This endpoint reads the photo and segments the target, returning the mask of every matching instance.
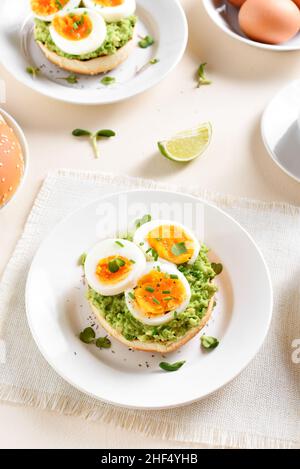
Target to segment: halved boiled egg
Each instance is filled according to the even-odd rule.
[[[51,23],[50,30],[51,37],[54,43],[65,53],[75,55],[80,55],[92,52],[99,48],[103,43],[106,37],[106,24],[103,18],[96,11],[83,8],[78,8],[66,13],[62,12],[56,15]]]
[[[30,0],[31,9],[35,17],[42,20],[47,21],[52,21],[54,17],[58,12],[62,11],[66,12],[67,9],[73,9],[79,6],[81,0]]]
[[[180,264],[187,263],[191,264],[195,262],[200,250],[200,244],[191,230],[179,223],[166,220],[153,220],[144,224],[137,229],[134,235],[134,242],[141,247],[143,251],[147,254],[149,258],[155,258],[163,259],[175,264]]]
[[[105,296],[117,295],[136,285],[137,280],[145,268],[146,264],[146,260],[142,251],[133,243],[129,241],[121,239],[108,239],[98,243],[88,254],[85,261],[84,267],[86,279],[90,287],[99,293]]]
[[[179,313],[185,310],[190,302],[191,294],[190,286],[184,275],[173,265],[165,263],[153,262],[149,262],[141,277],[139,277],[135,288],[125,292],[126,305],[133,316],[142,323],[150,325],[160,325],[171,320]]]
[[[84,0],[85,6],[91,8],[95,8],[103,17],[107,22],[116,22],[122,19],[133,15],[136,9],[136,0]]]

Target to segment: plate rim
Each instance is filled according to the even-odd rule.
[[[284,91],[296,84],[300,86],[300,79],[296,79],[291,81],[285,86],[281,88],[276,93],[269,101],[264,110],[261,118],[261,122],[260,127],[262,139],[265,147],[272,161],[287,175],[300,184],[300,177],[296,176],[290,171],[276,158],[274,153],[269,144],[266,135],[266,127],[267,113],[273,101],[277,99],[280,95],[284,93]]]
[[[275,52],[285,52],[298,51],[300,50],[300,46],[285,46],[283,45],[279,48],[275,45],[257,42],[242,36],[226,27],[223,25],[216,22],[215,17],[216,8],[212,4],[212,0],[202,0],[206,12],[215,25],[221,30],[232,38],[249,45],[250,46],[258,48],[263,50],[267,50]]]
[[[48,233],[42,241],[35,253],[28,272],[25,289],[25,308],[27,320],[31,334],[38,349],[51,368],[65,381],[76,389],[88,396],[100,402],[106,403],[120,408],[142,410],[159,410],[177,408],[183,407],[199,401],[213,394],[228,384],[241,374],[244,369],[251,363],[260,350],[268,334],[273,314],[274,298],[273,289],[270,272],[268,266],[260,249],[254,239],[243,226],[224,210],[200,197],[180,191],[179,192],[166,189],[151,190],[137,188],[119,191],[108,194],[89,202],[81,207],[73,210],[55,225]],[[101,397],[88,391],[61,372],[52,361],[48,358],[46,349],[43,348],[42,343],[38,340],[33,327],[32,319],[29,313],[29,286],[35,262],[39,252],[47,240],[57,228],[83,209],[95,203],[100,203],[112,197],[127,194],[131,192],[155,193],[159,192],[177,196],[187,196],[195,201],[200,202],[220,212],[239,228],[245,234],[256,250],[263,265],[268,283],[269,308],[267,318],[264,334],[254,353],[248,359],[240,369],[233,376],[204,395],[174,404],[164,405],[141,405],[143,406],[136,405],[124,404]]]
[[[182,25],[184,29],[184,36],[180,48],[178,48],[177,56],[172,65],[161,74],[157,76],[157,78],[151,86],[146,85],[140,90],[119,98],[112,98],[104,101],[98,100],[100,101],[90,99],[79,102],[75,98],[69,97],[65,98],[62,92],[62,96],[56,96],[54,91],[49,93],[44,88],[40,89],[37,89],[34,84],[34,80],[30,80],[25,74],[15,74],[12,68],[6,65],[5,60],[0,57],[0,63],[8,73],[14,77],[17,81],[40,95],[45,96],[56,101],[82,106],[103,106],[125,101],[148,91],[155,87],[165,79],[176,67],[181,61],[186,49],[188,41],[188,24],[186,15],[182,5],[179,0],[172,0],[172,4],[177,7],[182,19]]]

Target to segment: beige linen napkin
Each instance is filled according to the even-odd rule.
[[[0,400],[47,409],[70,415],[77,415],[102,422],[111,422],[118,426],[156,437],[179,441],[193,442],[234,447],[300,447],[300,364],[292,363],[293,341],[300,338],[300,208],[278,203],[267,203],[212,194],[195,188],[188,192],[212,202],[225,210],[242,224],[252,235],[260,247],[270,268],[275,296],[275,304],[271,329],[262,349],[248,367],[235,380],[213,395],[197,403],[181,408],[163,411],[140,411],[121,409],[102,403],[84,395],[66,383],[53,371],[40,354],[31,336],[26,320],[24,300],[24,291],[27,274],[34,254],[41,241],[55,224],[71,211],[105,194],[131,188],[168,188],[164,185],[150,181],[95,173],[59,171],[48,176],[35,202],[21,238],[7,267],[0,286]],[[171,187],[172,190],[187,191],[181,187]]]

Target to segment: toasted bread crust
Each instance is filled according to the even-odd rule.
[[[101,311],[90,301],[89,302],[92,309],[94,313],[99,321],[101,325],[108,333],[110,335],[118,340],[130,348],[141,351],[149,352],[164,353],[162,354],[173,352],[181,347],[199,333],[202,328],[206,325],[210,318],[213,310],[214,300],[214,295],[210,301],[205,315],[198,326],[191,329],[182,337],[178,341],[165,343],[149,342],[142,342],[138,340],[131,341],[127,340],[124,336],[113,328],[105,319]]]
[[[45,55],[48,60],[61,68],[73,73],[88,75],[95,75],[107,72],[115,68],[127,59],[135,44],[135,31],[132,39],[114,54],[100,57],[84,61],[63,57],[50,50],[41,42],[37,41],[37,43]]]

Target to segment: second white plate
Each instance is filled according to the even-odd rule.
[[[132,191],[105,197],[73,213],[58,225],[42,244],[33,261],[28,278],[26,292],[26,305],[28,321],[34,338],[41,352],[52,367],[67,381],[80,390],[98,399],[122,406],[148,409],[173,407],[193,402],[215,391],[237,376],[256,354],[267,334],[272,312],[272,291],[269,273],[262,256],[254,242],[241,226],[220,209],[187,195],[161,191]],[[219,289],[216,297],[217,305],[205,332],[220,339],[220,346],[211,352],[205,352],[200,348],[199,335],[179,350],[165,357],[158,354],[132,351],[112,338],[112,349],[102,350],[81,343],[77,335],[83,328],[93,324],[97,331],[97,336],[106,334],[98,325],[86,301],[81,268],[77,264],[78,257],[102,238],[115,233],[120,224],[124,226],[143,214],[154,212],[155,206],[156,218],[170,218],[171,212],[166,215],[166,209],[173,211],[175,220],[187,223],[182,218],[183,213],[203,214],[201,227],[204,231],[204,241],[211,249],[210,260],[223,262],[224,270],[216,279]],[[161,361],[173,362],[186,359],[185,365],[176,372],[170,374],[158,368]],[[188,225],[199,234],[193,222]]]
[[[33,22],[27,2],[16,0],[2,0],[0,7],[0,45],[1,51],[0,60],[5,68],[17,79],[31,88],[47,96],[60,100],[77,104],[88,104],[92,105],[110,103],[123,100],[143,92],[157,84],[178,64],[186,48],[188,32],[185,14],[178,0],[161,0],[157,1],[137,0],[137,14],[139,18],[137,30],[138,35],[143,36],[149,34],[155,38],[155,45],[146,49],[136,47],[128,59],[116,69],[108,74],[116,78],[116,83],[109,86],[101,85],[100,80],[105,75],[99,75],[95,77],[78,76],[78,83],[73,85],[69,84],[63,79],[70,74],[49,62],[36,44],[33,37]],[[41,70],[37,78],[33,79],[26,71],[27,66],[37,67]],[[148,63],[152,58],[156,58],[160,61],[154,65]]]

